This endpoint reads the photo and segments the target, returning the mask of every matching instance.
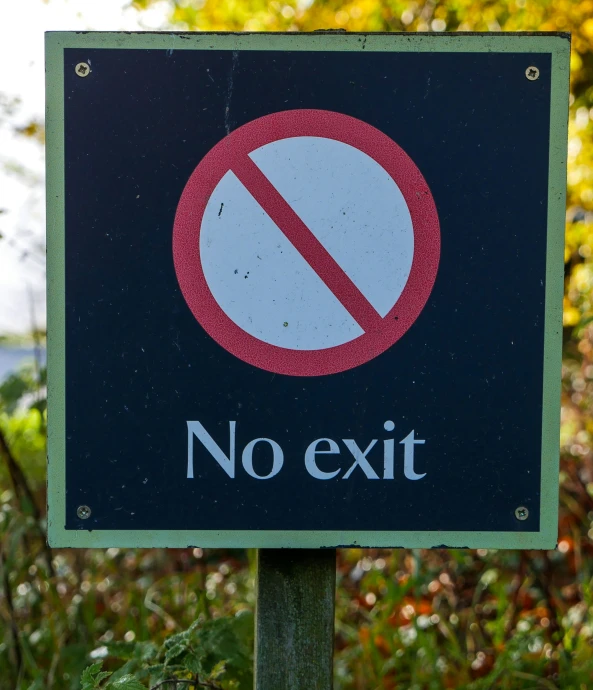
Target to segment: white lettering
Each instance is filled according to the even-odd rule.
[[[203,446],[231,479],[235,479],[236,455],[236,421],[229,421],[229,450],[227,455],[199,421],[187,421],[188,438],[187,479],[194,479],[194,437],[198,439]],[[244,447],[241,458],[244,470],[251,477],[260,480],[272,478],[282,470],[284,463],[284,452],[280,445],[272,439],[262,437],[252,440]],[[318,455],[340,455],[340,448],[337,442],[330,438],[319,438],[310,443],[306,449],[304,458],[306,471],[314,478],[320,480],[330,480],[340,475],[342,468],[323,470],[318,465]],[[341,439],[354,459],[353,463],[342,476],[343,480],[350,478],[357,467],[361,469],[367,479],[381,479],[368,460],[368,455],[377,443],[378,439],[373,439],[363,452],[354,439]],[[425,445],[425,440],[415,438],[415,432],[413,429],[399,444],[404,446],[403,469],[404,477],[415,482],[425,477],[427,473],[417,473],[414,468],[415,458],[415,445]],[[272,451],[272,467],[267,475],[258,474],[254,468],[254,449],[258,443],[268,443]],[[395,479],[395,442],[393,438],[383,439],[383,480],[391,480]],[[393,432],[395,428],[394,422],[388,419],[383,425],[386,432]]]
[[[188,455],[187,478],[194,478],[193,457],[193,443],[194,435],[198,438],[211,455],[220,465],[230,478],[234,478],[235,474],[235,433],[236,421],[229,421],[229,454],[228,458],[199,421],[187,421],[188,435]]]
[[[276,475],[281,470],[284,461],[283,452],[279,444],[271,439],[263,438],[257,438],[248,443],[244,449],[242,455],[242,461],[245,471],[254,478],[259,479],[268,479]],[[253,449],[258,442],[268,442],[272,448],[273,454],[273,462],[271,472],[267,475],[261,476],[256,473],[253,467]]]
[[[399,443],[404,445],[404,473],[406,478],[410,480],[418,480],[424,477],[427,473],[417,474],[414,470],[414,445],[419,444],[424,444],[426,440],[414,440],[414,430],[412,430],[408,436]]]
[[[307,470],[312,477],[323,480],[328,480],[336,476],[340,472],[339,468],[332,472],[325,472],[319,469],[316,463],[316,454],[339,454],[340,451],[337,443],[331,439],[327,438],[322,438],[314,441],[307,447],[305,454],[305,465]],[[318,450],[317,447],[321,442],[326,442],[330,445],[328,450]]]
[[[379,479],[377,474],[365,458],[377,442],[376,438],[372,441],[363,453],[355,441],[351,439],[341,439],[355,459],[355,463],[350,468],[342,478],[347,480],[358,465],[361,468],[368,479]]]
[[[384,442],[384,470],[383,479],[394,479],[394,439],[386,439]],[[394,422],[388,419],[384,424],[384,429],[390,432],[394,430],[395,426]]]
[[[384,470],[383,479],[394,479],[394,439],[387,439],[383,441],[384,447]]]

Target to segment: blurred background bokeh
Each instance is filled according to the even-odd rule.
[[[249,688],[251,684],[253,585],[253,552],[238,550],[100,550],[52,551],[45,545],[45,293],[43,32],[47,30],[181,30],[304,31],[335,28],[350,31],[563,31],[572,33],[565,280],[559,543],[556,551],[342,550],[338,553],[335,687],[341,689],[537,688],[586,690],[593,687],[593,137],[593,0],[178,0],[0,0],[0,690],[104,687],[137,690],[168,676],[194,680],[194,687]],[[93,662],[115,674],[102,679],[97,665],[80,675]]]

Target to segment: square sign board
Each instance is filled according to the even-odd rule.
[[[49,539],[54,546],[334,547],[338,546],[551,548],[556,543],[563,248],[569,43],[567,35],[156,34],[56,33],[47,36],[48,246],[49,286]]]

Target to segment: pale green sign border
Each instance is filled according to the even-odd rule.
[[[539,33],[436,34],[258,33],[149,33],[58,32],[46,34],[47,242],[48,302],[48,510],[49,544],[55,547],[214,547],[309,548],[350,546],[428,548],[433,547],[535,549],[554,548],[557,540],[560,403],[563,275],[570,42],[569,34]],[[546,283],[545,290],[545,335],[543,381],[542,457],[540,532],[363,531],[117,530],[65,530],[65,375],[65,289],[64,68],[63,51],[67,48],[92,49],[343,51],[389,52],[539,53],[552,55],[552,66]]]

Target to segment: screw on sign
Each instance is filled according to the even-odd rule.
[[[76,65],[75,69],[75,73],[80,77],[85,77],[89,75],[91,70],[90,71],[90,66],[88,63],[82,62]]]
[[[530,66],[526,69],[525,74],[528,80],[533,81],[537,80],[539,78],[540,72],[538,68],[534,66]]]
[[[422,310],[434,286],[440,254],[439,222],[432,194],[417,166],[394,141],[367,123],[339,113],[317,110],[294,110],[272,114],[245,124],[220,141],[197,166],[183,191],[176,214],[173,243],[175,270],[185,299],[195,317],[214,340],[241,360],[271,372],[299,376],[331,374],[357,367],[387,350],[409,329]]]
[[[518,520],[523,521],[528,519],[529,515],[529,511],[526,507],[522,506],[520,506],[515,509],[515,516]]]
[[[89,506],[85,505],[82,505],[77,508],[77,516],[81,519],[88,519],[91,515],[91,510]]]

